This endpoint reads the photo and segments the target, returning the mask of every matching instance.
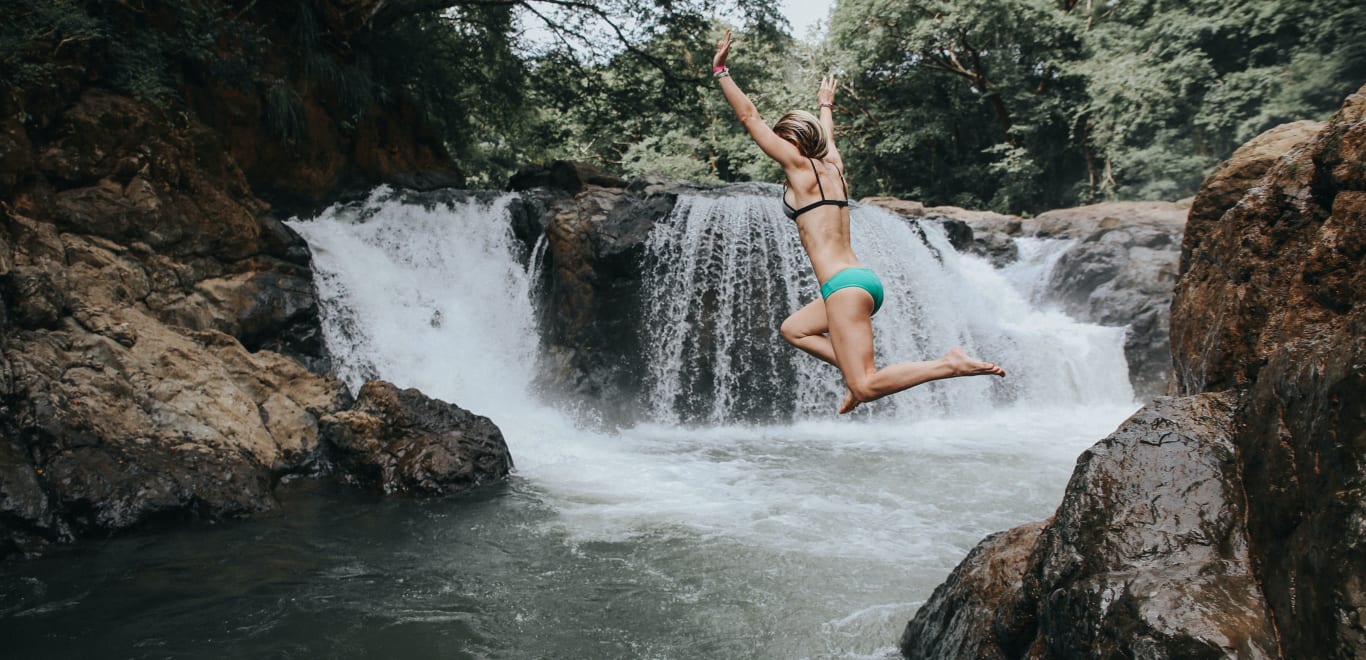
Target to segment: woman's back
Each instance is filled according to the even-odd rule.
[[[807,159],[810,167],[793,168],[787,172],[787,186],[784,191],[783,202],[787,215],[795,220],[803,246],[810,257],[818,279],[824,281],[843,268],[863,266],[851,248],[847,186],[839,166],[825,160]]]

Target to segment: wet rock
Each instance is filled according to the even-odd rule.
[[[1260,144],[1296,145],[1268,165],[1253,143],[1245,168],[1266,173],[1231,207],[1220,188],[1240,170],[1233,164],[1212,175],[1214,187],[1198,195],[1193,208],[1208,210],[1191,221],[1201,229],[1185,246],[1188,254],[1173,305],[1173,345],[1177,384],[1182,392],[1245,389],[1243,427],[1235,439],[1241,452],[1249,511],[1248,524],[1257,570],[1287,657],[1351,657],[1366,647],[1366,594],[1360,579],[1366,572],[1366,486],[1366,266],[1366,116],[1365,87],[1352,96],[1313,138],[1300,142],[1296,130],[1270,136]]]
[[[1279,653],[1267,606],[1253,573],[1244,520],[1246,513],[1235,443],[1237,393],[1158,398],[1081,456],[1054,519],[1042,528],[1027,526],[988,538],[959,566],[908,626],[901,647],[911,657],[1012,657],[1055,658],[1139,656],[1157,658],[1228,657],[1272,657]]]
[[[1054,657],[1099,657],[1140,654],[1150,657],[1271,657],[1278,651],[1264,599],[1252,572],[1244,520],[1246,513],[1233,435],[1236,394],[1206,394],[1154,401],[1081,456],[1052,524],[1042,533],[1026,578],[1026,595],[1036,601],[1039,642]]]
[[[193,118],[95,89],[72,95],[69,107],[46,118],[47,131],[4,144],[32,149],[29,159],[9,153],[2,163],[36,163],[37,170],[4,178],[19,187],[5,192],[0,230],[0,346],[4,346],[0,386],[0,555],[38,553],[46,544],[109,533],[155,521],[232,516],[273,507],[272,485],[283,475],[320,473],[318,419],[349,406],[351,397],[339,380],[318,374],[327,369],[306,243],[271,215],[214,134]]]
[[[1171,296],[1175,284],[1185,209],[1175,204],[1155,202],[1099,205],[1044,213],[1030,223],[1039,234],[1075,239],[1076,243],[1059,258],[1050,276],[1045,300],[1058,305],[1075,319],[1111,326],[1127,326],[1125,353],[1130,369],[1130,379],[1138,398],[1147,399],[1166,390],[1170,373],[1171,355],[1168,331]]]
[[[544,355],[544,379],[569,395],[599,402],[614,402],[603,411],[609,417],[628,416],[639,407],[645,369],[639,362],[642,353],[638,311],[641,307],[641,285],[650,265],[645,263],[645,243],[655,223],[669,214],[677,201],[677,187],[640,194],[621,189],[591,188],[571,198],[563,198],[551,205],[544,267],[543,298],[540,304]]]
[[[899,645],[902,654],[908,658],[924,658],[969,657],[984,660],[1019,657],[1019,650],[1030,644],[1034,626],[1034,613],[1019,611],[1024,597],[1022,580],[1030,555],[1046,523],[1032,523],[989,536],[979,543],[935,591],[903,632]]]
[[[388,382],[370,381],[363,386],[353,408],[323,417],[320,423],[330,456],[344,480],[390,493],[398,492],[419,495],[440,495],[465,492],[480,485],[505,478],[512,466],[512,460],[500,431],[491,421],[454,405],[432,399],[413,389],[400,390]]]
[[[1056,516],[1038,538],[1024,573],[1024,606],[1006,614],[1005,628],[1036,630],[1005,655],[1035,657],[1356,657],[1366,644],[1366,594],[1360,579],[1366,568],[1366,439],[1366,193],[1366,92],[1364,87],[1311,140],[1301,140],[1302,124],[1258,138],[1231,163],[1220,167],[1194,201],[1170,319],[1176,388],[1184,397],[1155,400],[1081,458]],[[958,634],[955,644],[930,649],[943,657],[969,657],[992,641]],[[1269,163],[1267,150],[1289,149]],[[1247,187],[1234,203],[1236,186]]]

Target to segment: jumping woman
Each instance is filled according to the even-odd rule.
[[[820,283],[821,296],[784,320],[779,330],[786,342],[840,369],[848,390],[838,413],[846,414],[861,404],[931,381],[955,377],[985,375],[1005,376],[1005,371],[994,364],[969,358],[960,348],[953,348],[936,360],[894,364],[880,369],[875,366],[871,318],[883,303],[883,287],[877,275],[858,259],[851,248],[848,191],[843,176],[844,165],[834,142],[833,109],[836,84],[834,77],[824,78],[818,91],[819,117],[798,109],[785,115],[771,128],[763,122],[753,104],[736,83],[725,65],[732,42],[729,29],[717,44],[712,71],[732,109],[758,147],[781,165],[787,178],[782,201],[786,215],[795,221],[801,241]]]

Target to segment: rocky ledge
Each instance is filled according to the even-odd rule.
[[[1176,398],[1159,398],[1082,456],[1054,518],[985,539],[915,615],[900,641],[907,657],[1153,657],[1356,657],[1366,645],[1366,523],[1366,351],[1366,92],[1364,87],[1325,126],[1303,123],[1275,129],[1250,143],[1208,178],[1191,206],[1171,318]]]
[[[307,245],[271,213],[223,138],[235,133],[213,128],[195,114],[139,101],[75,82],[36,105],[17,94],[0,97],[0,178],[0,495],[0,557],[37,554],[52,544],[103,535],[160,520],[232,516],[274,508],[273,486],[288,475],[338,473],[345,479],[390,492],[429,494],[458,492],[506,475],[510,462],[500,434],[488,421],[410,390],[387,397],[385,385],[368,385],[356,406],[343,384],[328,375]],[[275,180],[274,186],[296,186],[292,199],[312,199],[353,168],[341,167],[328,155],[328,174],[297,184]]]

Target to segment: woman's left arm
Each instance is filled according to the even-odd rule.
[[[843,171],[843,162],[835,143],[835,137],[833,117],[833,106],[836,87],[836,78],[832,75],[823,78],[818,92],[819,114],[822,128],[827,137],[827,154],[826,159],[834,163]]]

